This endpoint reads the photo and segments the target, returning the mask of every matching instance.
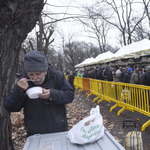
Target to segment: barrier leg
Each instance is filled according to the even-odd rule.
[[[112,110],[116,108],[117,106],[118,108],[118,104],[116,104],[110,108],[110,112],[112,112]]]
[[[117,116],[118,116],[125,110],[127,109],[124,107],[119,111],[118,110]]]
[[[94,102],[101,97],[97,96],[93,101]]]
[[[84,90],[83,88],[80,92],[82,93]]]
[[[97,103],[99,103],[105,99],[101,98]]]
[[[112,101],[102,98],[96,103],[99,103],[104,100],[109,102],[110,103]]]
[[[76,89],[78,89],[77,85],[75,88]]]
[[[82,87],[79,91],[79,92],[82,91],[83,93],[83,91]]]
[[[86,96],[88,97],[93,94],[91,93]]]
[[[124,107],[119,111],[118,111],[117,115],[119,116],[124,110],[129,110],[133,112],[134,112],[134,110],[130,108]]]
[[[145,128],[150,125],[150,120],[148,121],[142,126],[141,131],[145,131]]]
[[[85,95],[85,96],[89,94],[90,92],[89,90]]]

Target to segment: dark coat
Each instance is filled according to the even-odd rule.
[[[88,71],[86,69],[83,74],[84,79],[85,78],[88,78]]]
[[[131,75],[131,73],[125,73],[124,77],[124,81],[122,82],[126,83],[130,83]]]
[[[44,82],[41,86],[41,87],[46,89],[50,89],[50,99],[45,100],[40,98],[34,99],[30,99],[27,95],[25,91],[24,91],[16,85],[15,86],[11,93],[6,96],[4,100],[4,108],[10,112],[19,112],[23,107],[24,109],[24,121],[25,127],[27,131],[28,136],[35,134],[39,134],[50,133],[58,132],[67,131],[67,121],[65,104],[70,103],[73,101],[74,97],[74,91],[67,80],[66,79],[63,73],[54,70],[50,67],[47,74]],[[36,86],[33,82],[29,82],[29,88]],[[26,74],[23,76],[27,78]]]
[[[104,72],[104,76],[107,81],[113,81],[113,77],[112,72],[113,71],[107,70]]]
[[[150,86],[150,72],[145,72],[144,79],[144,85],[149,86]]]
[[[68,81],[73,88],[74,89],[75,89],[74,86],[74,78],[75,78],[73,74],[69,74],[68,77]]]
[[[130,83],[133,84],[140,84],[140,75],[138,71],[139,70],[135,70],[132,74],[131,76]]]
[[[94,79],[94,75],[93,72],[89,72],[88,74],[88,78],[90,78]]]
[[[126,70],[122,70],[121,74],[120,75],[120,82],[124,82],[124,75],[128,72]]]
[[[99,70],[97,69],[96,68],[93,72],[93,77],[94,79],[98,79],[98,78],[97,74]]]
[[[99,70],[98,73],[98,79],[100,80],[104,80],[103,71],[104,70]]]

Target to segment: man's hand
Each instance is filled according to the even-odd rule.
[[[39,98],[45,99],[49,99],[50,97],[50,89],[42,89],[42,94],[39,94]]]
[[[24,78],[20,79],[17,83],[17,84],[21,89],[26,90],[27,90],[28,86],[29,86],[27,81],[26,78]]]

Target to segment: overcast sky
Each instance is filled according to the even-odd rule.
[[[94,40],[87,37],[88,34],[87,33],[85,34],[84,28],[82,24],[78,20],[78,22],[72,19],[68,20],[65,20],[57,23],[56,26],[57,26],[56,31],[54,34],[56,46],[60,41],[59,34],[61,34],[65,36],[65,42],[68,42],[71,37],[73,37],[72,40],[73,41],[84,41],[93,43],[94,41],[94,44],[97,44]],[[84,1],[78,0],[52,0],[48,0],[48,2],[50,5],[45,7],[45,10],[53,13],[60,14],[56,16],[59,18],[65,18],[71,16],[83,15],[83,14],[80,10],[81,7],[84,6],[88,6],[94,3],[95,0],[88,0]],[[59,7],[54,7],[56,6],[61,6]],[[67,7],[62,7],[62,6],[66,6]],[[61,16],[60,13],[63,13]],[[68,14],[63,14],[66,13]],[[70,14],[72,15],[69,15]]]
[[[85,32],[84,29],[85,29],[82,23],[78,22],[74,20],[73,20],[70,19],[59,22],[58,21],[55,25],[56,27],[53,36],[55,39],[54,43],[52,44],[54,45],[56,49],[62,49],[62,39],[60,38],[60,34],[64,36],[65,38],[65,42],[66,44],[69,40],[71,36],[72,38],[73,36],[72,41],[85,41],[93,44],[98,46],[98,44],[95,40],[88,37],[89,34],[90,36],[90,33]],[[49,0],[46,2],[50,4],[44,7],[44,11],[49,12],[52,14],[51,16],[58,19],[63,18],[65,18],[71,16],[70,14],[77,16],[78,15],[83,15],[83,13],[79,10],[84,6],[89,6],[95,3],[98,0]],[[110,44],[115,47],[115,45],[119,46],[121,45],[118,45],[116,38],[118,35],[118,34],[117,30],[113,29],[111,29],[108,36],[109,40],[109,44]],[[138,6],[135,7],[138,8]],[[65,13],[67,14],[64,14]]]

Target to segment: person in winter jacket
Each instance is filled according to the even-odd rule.
[[[120,82],[124,82],[124,76],[127,72],[127,68],[128,70],[127,66],[126,68],[123,68],[120,75]]]
[[[107,65],[105,72],[104,71],[104,76],[105,80],[109,81],[113,81],[113,75],[110,67],[108,66]]]
[[[146,71],[144,75],[144,85],[149,86],[150,86],[150,66],[148,66]]]
[[[130,81],[131,84],[140,84],[140,75],[142,71],[142,70],[143,69],[139,68],[137,69],[132,73]]]
[[[132,72],[132,67],[131,69],[129,66],[128,71],[124,76],[124,83],[130,83],[131,76]]]
[[[91,68],[88,73],[88,78],[90,78],[94,79],[94,77],[93,70]]]
[[[89,70],[85,69],[83,75],[84,78],[88,78],[88,71]]]
[[[97,79],[98,79],[97,72],[98,74],[99,68],[97,65],[95,70],[93,70],[93,73],[94,77],[92,78]]]
[[[82,77],[81,72],[82,71],[78,71],[77,73],[77,77]]]
[[[75,91],[74,82],[74,78],[75,78],[72,72],[71,70],[68,76],[68,81]]]
[[[23,107],[24,111],[24,123],[26,131],[28,136],[36,134],[41,134],[58,132],[67,131],[67,121],[65,104],[70,103],[73,101],[74,97],[74,91],[67,80],[66,79],[63,73],[58,71],[54,70],[52,66],[47,63],[47,60],[45,56],[42,52],[33,50],[25,54],[24,61],[24,74],[17,82],[14,88],[4,99],[4,104],[3,104],[5,109],[10,112],[19,112]],[[26,92],[29,88],[36,87],[34,86],[38,86],[42,87],[42,94],[38,94],[38,98],[34,99],[30,99],[26,93]],[[27,81],[27,79],[31,79],[33,81]]]
[[[99,67],[99,70],[97,74],[98,79],[100,80],[104,80],[104,74],[103,76],[104,72],[103,73],[104,69],[102,66],[100,69]]]
[[[116,74],[115,77],[115,82],[120,82],[120,77],[121,73],[120,69],[118,69],[115,74]]]

